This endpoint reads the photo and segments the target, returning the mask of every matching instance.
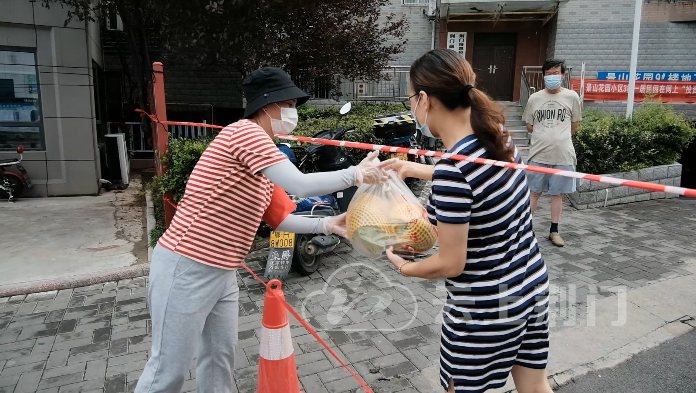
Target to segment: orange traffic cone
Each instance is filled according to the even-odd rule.
[[[299,393],[299,383],[293,350],[293,346],[287,313],[283,304],[285,300],[280,281],[275,279],[268,282],[264,302],[264,309],[262,323],[259,356],[259,361],[257,393]]]

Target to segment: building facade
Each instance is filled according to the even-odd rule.
[[[34,3],[24,0],[3,0],[0,4],[0,159],[14,158],[16,146],[21,144],[25,149],[23,164],[34,184],[30,196],[53,196],[97,194],[100,171],[97,131],[100,115],[98,75],[103,65],[101,51],[99,26],[95,23],[73,21],[64,27],[67,12],[58,5],[47,10],[38,2]]]
[[[586,78],[595,79],[610,71],[625,72],[629,71],[635,7],[635,0],[564,0],[560,1],[494,0],[439,0],[439,27],[440,47],[458,49],[473,66],[477,74],[479,86],[499,101],[521,101],[527,93],[525,83],[541,88],[541,77],[533,74],[546,58],[563,59],[572,70],[572,76],[579,79],[582,62],[586,63]],[[639,44],[638,71],[687,74],[696,73],[696,1],[645,0],[643,7]],[[625,111],[626,102],[587,102],[585,107],[595,107],[618,112]],[[675,103],[676,109],[696,119],[696,105]]]
[[[73,21],[64,27],[67,11],[58,6],[48,9],[26,0],[5,0],[0,3],[0,159],[17,157],[14,149],[20,144],[25,147],[24,164],[35,185],[30,196],[88,195],[97,193],[101,175],[100,150],[105,133],[126,132],[129,149],[142,159],[153,156],[149,138],[140,129],[140,119],[134,111],[133,86],[128,84],[129,52],[118,16],[108,16],[98,23]],[[575,77],[579,77],[582,62],[586,63],[586,79],[591,80],[616,73],[626,74],[629,68],[635,0],[626,0],[391,0],[383,9],[383,15],[394,14],[409,20],[405,49],[385,72],[392,73],[387,81],[343,81],[341,101],[397,101],[407,97],[409,65],[430,48],[451,48],[458,51],[473,65],[478,77],[478,86],[498,101],[523,102],[533,88],[543,87],[538,69],[547,57],[564,59]],[[643,6],[638,71],[646,75],[656,73],[696,80],[696,1],[646,0]],[[151,59],[164,61],[168,110],[170,120],[227,124],[240,118],[244,105],[240,84],[241,77],[210,70],[203,72],[190,65],[159,58],[155,39]],[[585,107],[624,112],[626,101],[586,101]],[[674,103],[676,109],[696,119],[696,104]],[[175,136],[195,137],[201,130],[170,127]],[[314,105],[339,105],[325,94],[314,98]]]

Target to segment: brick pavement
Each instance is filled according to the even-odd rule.
[[[0,299],[0,393],[131,392],[149,355],[151,337],[145,277],[81,288]],[[286,298],[314,326],[322,330],[320,334],[332,348],[367,380],[376,392],[433,392],[419,371],[439,362],[439,315],[444,297],[443,282],[400,277],[385,261],[366,261],[345,244],[333,254],[323,257],[320,270],[307,278],[291,274],[284,284]],[[621,285],[636,287],[686,274],[680,267],[684,260],[696,256],[696,207],[676,200],[663,200],[579,212],[567,209],[561,229],[567,241],[566,248],[554,248],[545,238],[548,213],[544,204],[536,217],[537,234],[550,271],[554,295],[552,303],[554,322],[567,321],[582,310],[589,294],[596,297],[611,296]],[[263,288],[245,272],[240,272],[240,306],[239,339],[236,367],[238,391],[255,392]],[[303,328],[293,321],[292,326],[298,372],[306,393],[355,391],[358,385]],[[193,363],[183,391],[195,391],[195,367]]]

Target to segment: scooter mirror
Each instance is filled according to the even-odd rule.
[[[23,146],[19,145],[20,146],[17,146],[16,150],[18,154],[23,154],[24,150]]]
[[[341,115],[345,115],[346,114],[351,110],[352,106],[351,102],[347,102],[344,106],[343,105],[339,112]]]

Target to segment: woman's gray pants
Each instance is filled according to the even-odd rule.
[[[177,393],[181,391],[193,358],[197,357],[196,374],[198,393],[236,392],[233,377],[234,356],[237,342],[239,289],[237,284],[236,271],[220,269],[200,263],[157,245],[153,253],[149,279],[149,297],[152,326],[152,345],[151,356],[138,382],[135,393]]]

